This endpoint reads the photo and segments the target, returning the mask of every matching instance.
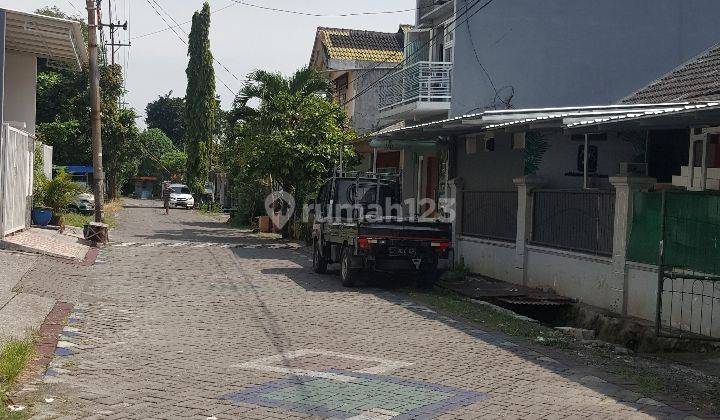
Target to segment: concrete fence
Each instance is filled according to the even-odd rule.
[[[632,220],[632,206],[633,192],[647,190],[655,184],[655,180],[649,178],[617,177],[609,178],[614,190],[601,195],[601,207],[606,209],[597,218],[611,218],[603,221],[603,229],[609,230],[598,235],[603,246],[588,250],[578,251],[562,245],[550,246],[532,240],[539,236],[533,232],[535,210],[533,196],[544,184],[543,180],[535,177],[522,177],[514,180],[517,190],[517,229],[514,241],[463,235],[463,229],[455,228],[456,257],[463,260],[472,272],[513,283],[539,288],[551,289],[564,296],[621,314],[654,320],[657,285],[657,268],[626,261],[628,237]],[[463,226],[463,217],[468,217],[463,200],[465,196],[461,180],[453,186],[452,191],[457,201],[459,218],[456,225]],[[567,220],[566,225],[571,226],[572,221]],[[605,203],[609,198],[613,203]],[[597,199],[590,195],[586,198]]]

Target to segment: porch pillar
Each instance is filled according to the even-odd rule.
[[[516,249],[513,273],[510,280],[517,284],[527,285],[526,262],[526,251],[527,243],[531,237],[532,233],[532,208],[533,204],[532,195],[532,191],[544,185],[545,181],[541,178],[534,176],[525,176],[512,180],[517,187],[518,197],[517,226],[516,243]]]
[[[644,177],[617,176],[610,177],[609,181],[616,190],[612,261],[613,265],[611,290],[613,294],[610,310],[627,315],[628,290],[628,278],[626,269],[628,240],[632,225],[633,209],[633,197],[635,192],[646,191],[653,187],[657,182],[656,178]]]

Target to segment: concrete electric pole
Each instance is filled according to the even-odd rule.
[[[97,31],[99,25],[95,0],[86,0],[88,15],[88,44],[89,64],[90,86],[91,120],[92,149],[93,157],[93,185],[95,200],[95,222],[99,223],[103,223],[104,177],[102,155],[101,122],[100,84],[99,80]]]

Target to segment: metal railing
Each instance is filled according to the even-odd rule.
[[[612,255],[615,211],[615,193],[611,191],[574,191],[538,190],[533,193],[533,216],[531,244],[607,256]]]
[[[518,191],[463,191],[461,230],[463,235],[508,241],[515,241],[517,232]]]
[[[420,61],[390,75],[379,84],[379,109],[382,111],[413,102],[449,102],[451,98],[451,76],[453,64],[448,62],[438,62]]]
[[[34,136],[22,130],[17,129],[7,124],[1,125],[2,132],[0,140],[0,198],[0,238],[28,227],[33,186],[33,168],[35,148],[34,143]]]

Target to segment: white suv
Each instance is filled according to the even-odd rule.
[[[179,207],[188,209],[192,209],[194,206],[194,198],[191,193],[190,188],[183,184],[171,184],[169,188],[172,190],[169,203],[171,207]]]

